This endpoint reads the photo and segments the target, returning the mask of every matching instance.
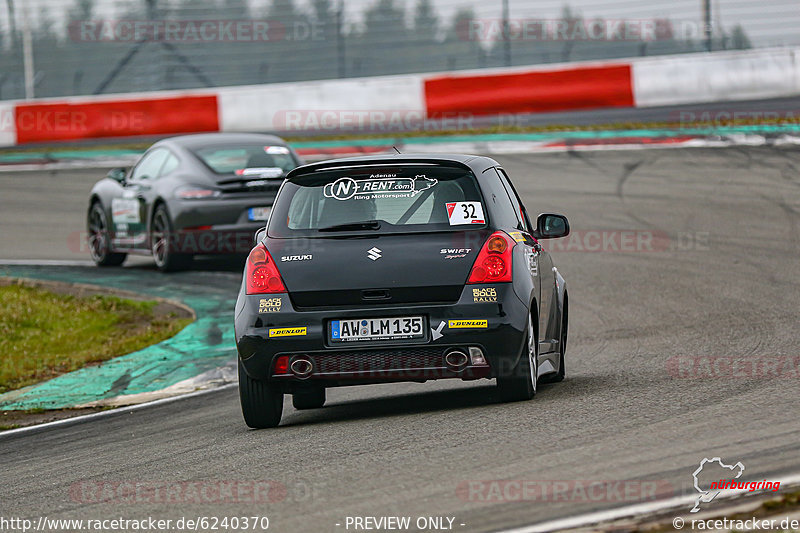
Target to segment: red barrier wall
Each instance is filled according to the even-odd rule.
[[[184,95],[175,97],[131,100],[113,100],[89,102],[18,103],[15,109],[15,121],[18,144],[103,137],[114,137],[212,131],[219,131],[217,95]]]
[[[623,107],[634,106],[631,66],[622,64],[594,67],[574,68],[561,70],[465,76],[442,76],[425,80],[425,93],[428,117],[434,118],[444,113],[469,113],[477,115],[522,113],[527,112],[545,112],[606,107]]]

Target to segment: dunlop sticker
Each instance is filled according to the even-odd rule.
[[[292,328],[275,328],[269,330],[269,338],[278,337],[301,336],[307,336],[307,327],[294,327]]]
[[[525,242],[525,238],[522,236],[521,232],[510,232],[509,235],[517,242]]]
[[[448,328],[452,329],[456,329],[479,328],[488,328],[488,320],[448,320]]]
[[[263,298],[259,300],[259,307],[258,312],[259,314],[275,312],[280,312],[282,305],[282,299],[279,297],[272,298],[266,299]]]

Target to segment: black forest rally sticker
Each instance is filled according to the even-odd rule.
[[[473,295],[473,299],[474,303],[493,303],[497,302],[497,295],[496,288],[492,287],[485,288],[472,288]]]
[[[275,312],[280,312],[282,305],[282,300],[279,296],[267,299],[263,298],[259,300],[259,307],[258,312],[259,314]]]

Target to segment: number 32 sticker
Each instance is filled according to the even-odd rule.
[[[446,207],[448,212],[449,224],[452,225],[479,224],[484,224],[485,220],[481,202],[455,202],[453,203],[446,203]]]

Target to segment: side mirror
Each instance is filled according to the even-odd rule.
[[[254,245],[257,244],[263,240],[266,235],[266,227],[257,230],[254,236]]]
[[[110,170],[106,177],[110,179],[114,180],[120,183],[124,183],[127,173],[128,169],[124,167],[118,167]]]
[[[537,220],[536,239],[560,238],[568,235],[570,231],[569,223],[566,217],[559,214],[543,213],[538,216]]]

